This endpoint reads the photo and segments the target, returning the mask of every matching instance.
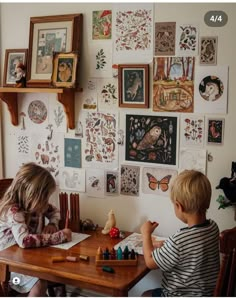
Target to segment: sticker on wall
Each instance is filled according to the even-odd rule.
[[[175,170],[164,168],[158,168],[144,167],[142,171],[142,192],[145,194],[153,194],[158,195],[169,196],[169,188],[171,181],[177,174],[177,170]]]
[[[77,169],[73,168],[63,167],[64,168],[60,168],[60,175],[59,177],[60,181],[59,186],[60,190],[67,190],[79,192],[85,192],[85,169]]]
[[[193,95],[194,91],[194,71],[195,57],[154,57],[153,62],[153,111],[157,111],[164,112],[162,111],[177,112],[193,112],[194,103],[194,99]]]
[[[200,67],[196,68],[195,79],[195,84],[194,95],[195,101],[194,112],[199,113],[219,113],[223,114],[227,113],[227,100],[228,94],[227,96],[228,76],[228,66],[208,66],[206,67]]]
[[[108,195],[118,195],[119,193],[119,175],[118,171],[105,171],[105,194]]]
[[[164,56],[168,55],[173,56],[175,55],[175,48],[176,28],[176,23],[174,22],[156,22],[155,25],[155,56],[159,55],[160,56]]]
[[[176,161],[177,139],[177,117],[162,116],[140,115],[126,115],[126,160],[133,161],[154,163],[170,165],[176,165]]]
[[[111,39],[112,35],[112,11],[110,10],[104,10],[100,11],[93,11],[92,14],[92,39],[97,40],[102,39]]]
[[[205,174],[206,174],[206,163],[207,151],[204,149],[185,148],[181,148],[183,149],[180,149],[180,161],[179,172],[180,172],[186,169],[189,170],[193,169],[199,171],[200,171]]]
[[[64,153],[64,159],[65,167],[81,168],[81,140],[79,139],[65,138],[64,140],[65,144]]]
[[[200,40],[200,65],[216,65],[217,63],[217,50],[218,40],[217,36],[213,36],[215,37],[201,37]]]
[[[214,118],[208,118],[207,123],[208,128],[207,133],[207,142],[209,145],[212,144],[217,144],[222,145],[223,143],[224,124],[224,119]]]
[[[140,167],[136,166],[125,165],[121,165],[120,174],[120,194],[134,196],[139,196],[139,189],[140,171]]]
[[[104,170],[102,169],[88,169],[90,168],[86,169],[86,192],[88,196],[103,198],[104,198]]]
[[[67,130],[67,122],[66,117],[63,106],[57,99],[57,95],[53,94],[48,94],[49,98],[48,102],[49,104],[48,115],[49,123],[53,124],[53,130],[57,132],[64,132],[64,134]]]
[[[176,24],[176,52],[178,56],[197,56],[198,54],[198,40],[199,30],[197,25],[191,24]]]

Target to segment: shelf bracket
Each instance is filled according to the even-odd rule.
[[[11,123],[15,126],[19,125],[18,124],[18,112],[17,97],[17,93],[6,93],[0,92],[0,98],[7,104],[9,112],[10,112],[11,118]]]
[[[74,108],[75,100],[75,90],[73,89],[65,89],[64,87],[63,93],[58,93],[58,101],[63,105],[65,113],[66,113],[67,121],[67,125],[69,129],[74,129],[75,127],[75,117],[74,113],[75,107]]]

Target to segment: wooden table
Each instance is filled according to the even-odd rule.
[[[107,246],[110,249],[122,239],[111,239],[109,235],[103,235],[99,229],[98,231],[85,232],[92,235],[68,250],[59,249],[54,247],[23,249],[15,245],[0,252],[0,281],[2,285],[6,285],[11,272],[15,272],[37,277],[45,280],[62,283],[75,286],[79,288],[96,291],[111,296],[128,296],[128,291],[144,277],[149,271],[145,264],[143,256],[138,255],[138,266],[112,266],[116,272],[112,274],[102,271],[102,267],[95,266],[95,258],[98,247],[101,246],[104,250]],[[81,260],[75,263],[70,262],[52,263],[51,258],[54,256],[77,256],[81,254],[89,256],[89,260],[85,261]],[[126,233],[127,236],[131,233]]]

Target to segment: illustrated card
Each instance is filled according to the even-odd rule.
[[[81,168],[81,140],[79,139],[65,138],[64,141],[65,148],[64,149],[64,159],[65,167]]]
[[[125,165],[121,165],[120,174],[120,194],[134,196],[139,196],[139,187],[140,171],[140,167],[136,166]]]
[[[65,167],[61,168],[60,169],[59,181],[59,186],[61,190],[67,190],[79,192],[85,192],[85,169],[80,169]]]
[[[197,25],[193,24],[176,24],[176,54],[179,56],[197,56],[198,54],[198,42],[199,30]]]
[[[105,194],[108,195],[115,195],[119,194],[119,175],[118,171],[105,171]]]
[[[213,36],[215,37],[201,37],[200,40],[200,65],[216,65],[217,63],[217,52],[218,40],[217,36]]]
[[[112,37],[112,11],[110,10],[103,10],[99,11],[93,11],[92,14],[92,29],[93,27],[92,34],[92,39],[96,40],[111,39]]]
[[[219,145],[223,144],[224,123],[224,119],[214,118],[208,118],[207,123],[208,128],[207,133],[207,143],[210,144],[219,144]]]
[[[100,198],[104,198],[104,170],[102,169],[92,169],[88,168],[87,170],[86,168],[86,192],[88,196],[96,197]]]
[[[205,174],[206,174],[206,161],[207,153],[205,149],[184,148],[183,148],[181,149],[180,150],[180,161],[179,172],[186,169],[189,170],[193,169],[199,171],[200,171]]]
[[[156,23],[155,24],[155,55],[162,56],[168,55],[173,56],[175,55],[175,41],[176,35],[175,37],[176,31],[176,23],[174,22],[158,22]]]

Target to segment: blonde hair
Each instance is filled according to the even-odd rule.
[[[207,177],[202,173],[198,171],[194,170],[185,170],[179,174],[175,179],[172,184],[170,188],[170,195],[172,202],[178,201],[184,208],[185,212],[190,213],[204,213],[209,208],[211,197],[212,192],[211,185]]]
[[[48,170],[34,163],[29,162],[25,164],[20,168],[15,177],[12,183],[4,195],[0,202],[0,215],[6,214],[7,210],[13,205],[18,205],[21,210],[28,213],[38,212],[39,213],[43,212],[47,207],[50,195],[52,194],[56,187],[56,184],[54,179]]]

